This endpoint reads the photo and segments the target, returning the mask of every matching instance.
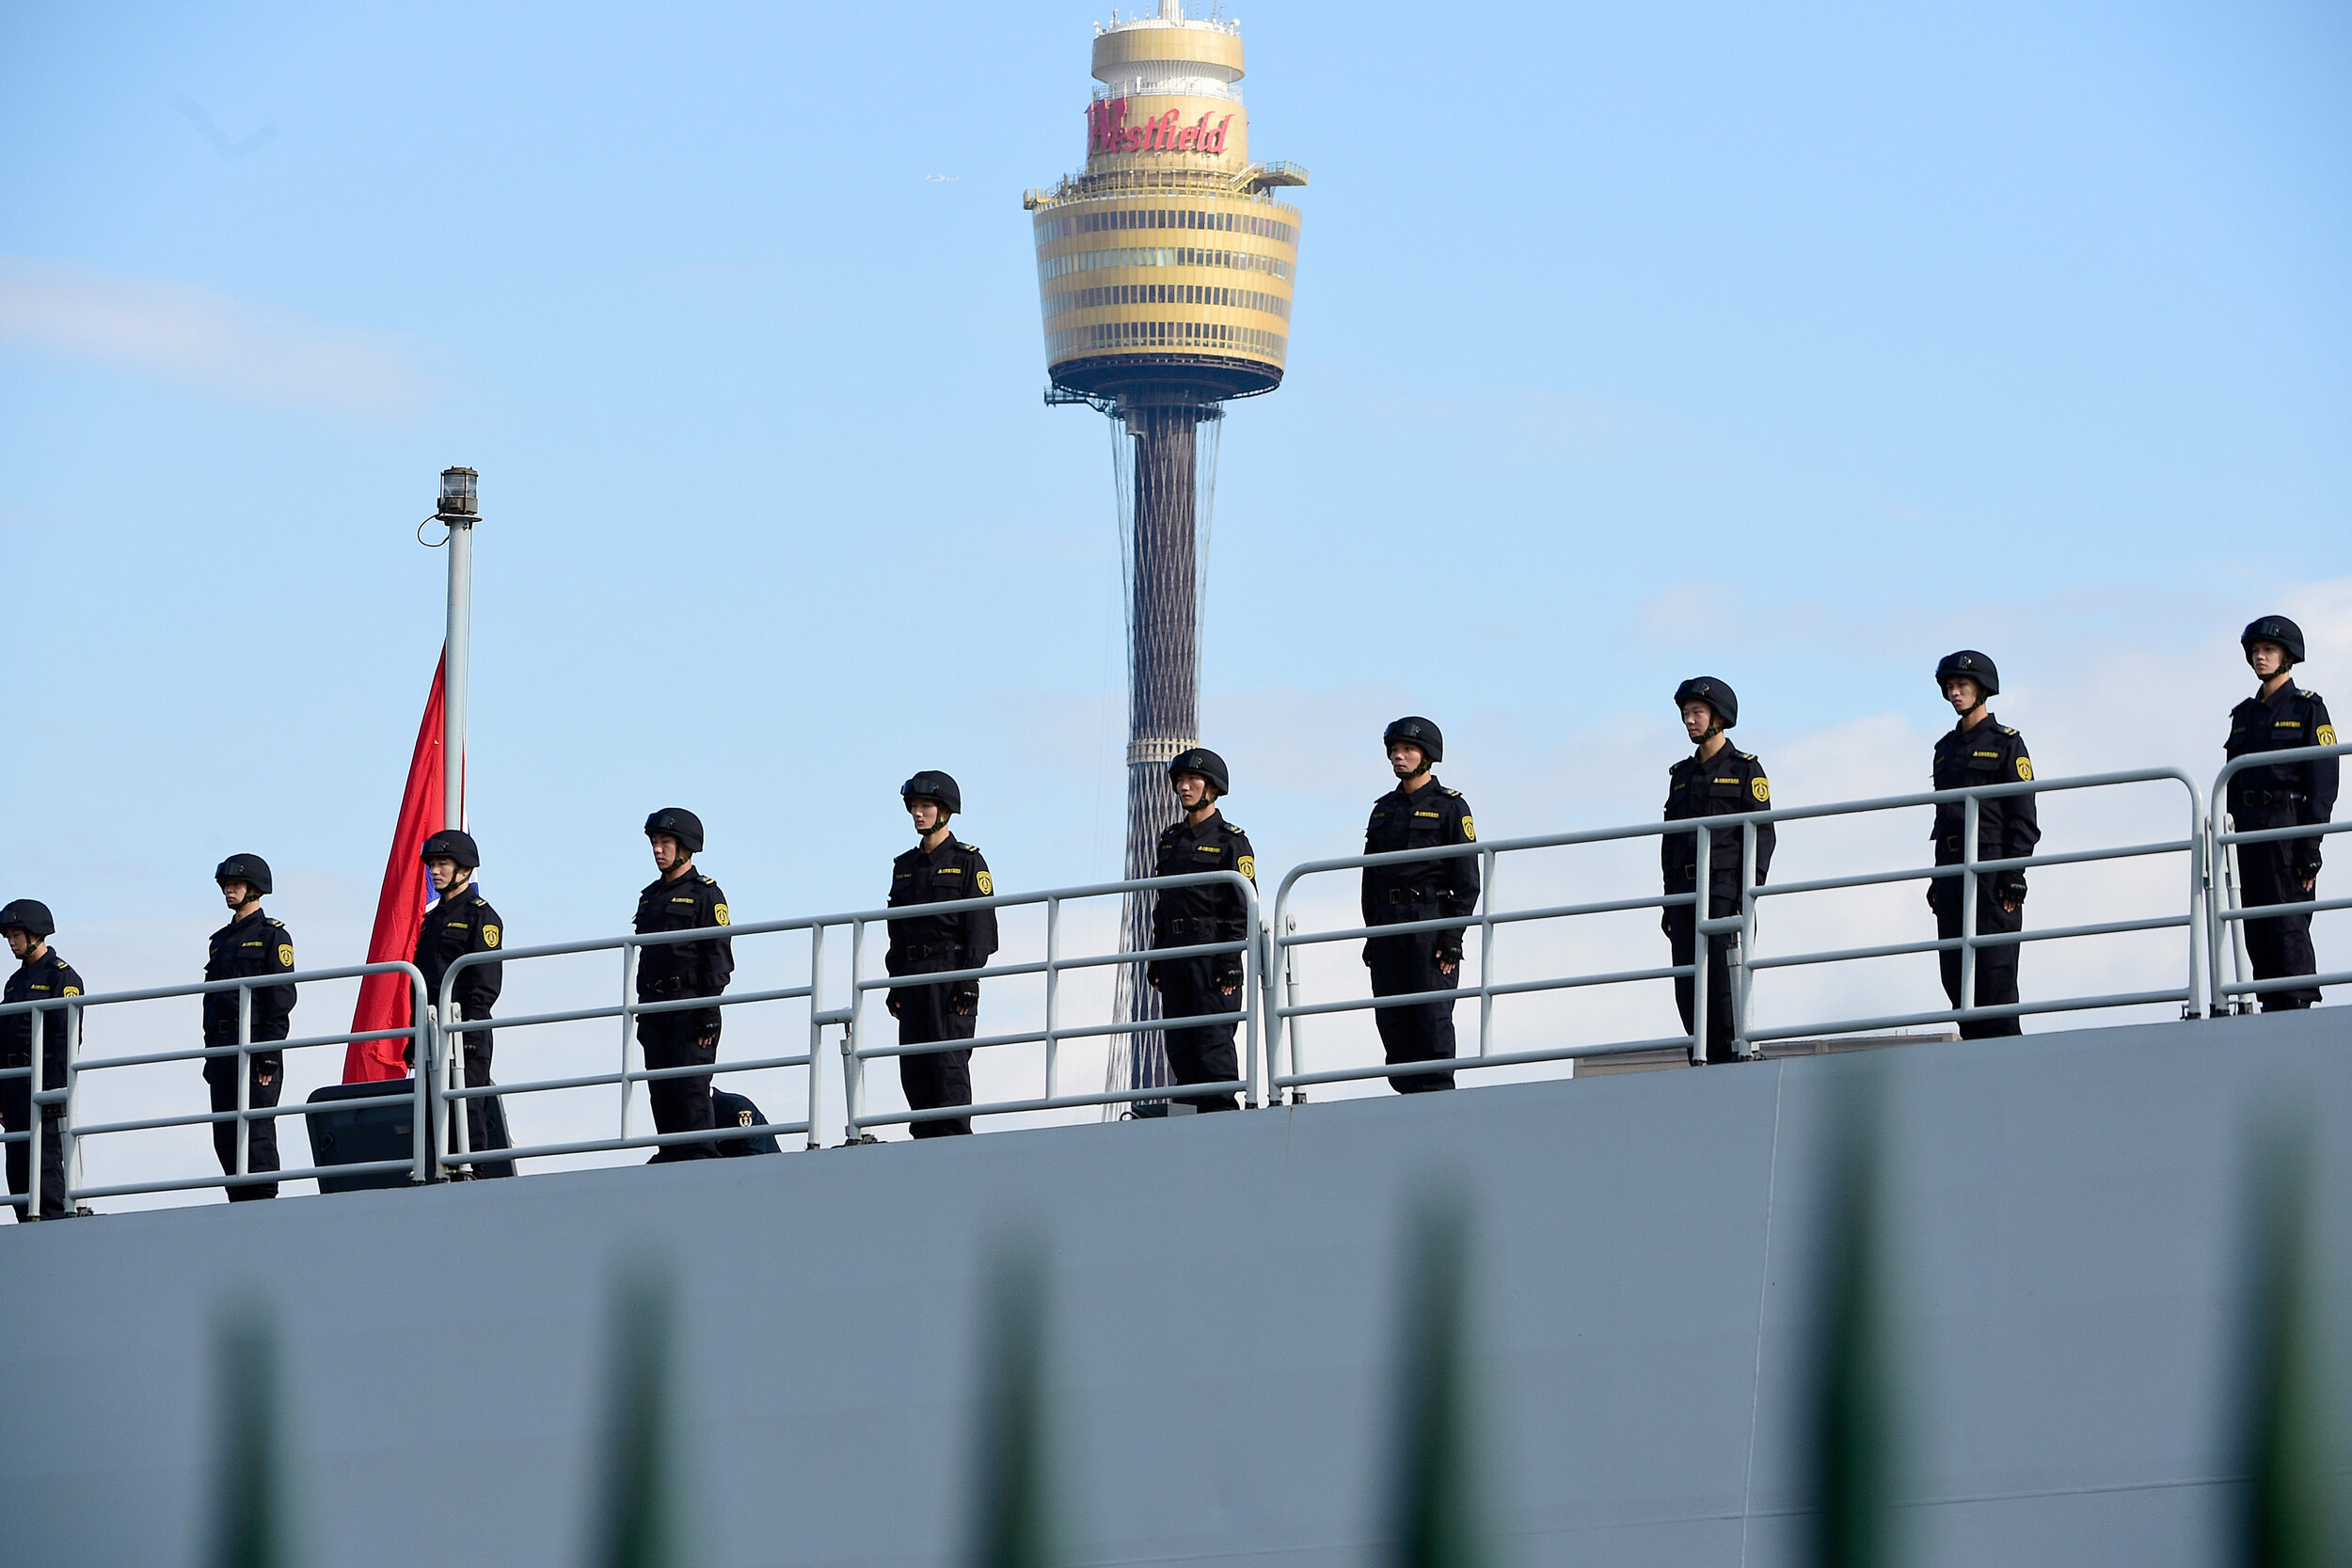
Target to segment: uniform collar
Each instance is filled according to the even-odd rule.
[[[266,919],[266,912],[264,908],[257,906],[252,914],[232,920],[215,935],[227,935],[247,925]]]
[[[1433,769],[1427,776],[1427,781],[1421,788],[1408,791],[1405,786],[1405,782],[1401,780],[1396,781],[1391,793],[1403,800],[1416,800],[1442,788]]]
[[[1947,738],[1959,742],[1968,742],[1982,735],[1997,735],[2003,732],[1996,715],[1988,709],[1982,721],[1973,729],[1963,729],[1957,719],[1950,731],[1947,732]]]

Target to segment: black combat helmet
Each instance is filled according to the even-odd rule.
[[[443,830],[428,837],[422,846],[421,858],[427,862],[439,857],[452,859],[457,865],[468,870],[478,869],[481,863],[477,845],[469,833],[458,830]]]
[[[643,831],[649,836],[658,833],[667,834],[675,838],[682,849],[689,854],[698,853],[704,848],[704,830],[700,819],[691,812],[679,808],[662,808],[650,815]]]
[[[1441,731],[1433,721],[1420,716],[1407,716],[1391,722],[1384,732],[1383,749],[1401,743],[1417,746],[1422,751],[1425,762],[1434,765],[1443,760],[1443,745]]]
[[[32,899],[17,899],[0,908],[0,930],[14,928],[25,930],[32,938],[44,938],[55,933],[56,927],[50,911],[44,904]]]
[[[1169,762],[1168,771],[1171,785],[1179,773],[1187,772],[1197,773],[1205,779],[1220,800],[1230,794],[1230,775],[1224,760],[1215,752],[1197,747],[1180,753]]]
[[[266,896],[274,892],[270,868],[261,856],[250,854],[237,854],[230,857],[220,863],[215,873],[215,883],[224,883],[230,880],[243,880],[256,896]]]
[[[1674,702],[1677,709],[1691,702],[1703,702],[1712,708],[1723,729],[1727,730],[1737,724],[1738,716],[1738,698],[1727,683],[1711,676],[1700,676],[1685,680],[1675,691]]]
[[[1977,682],[1983,698],[1988,699],[1998,694],[2000,689],[1997,669],[1990,657],[1979,651],[1964,649],[1946,656],[1937,665],[1935,676],[1939,690],[1944,680],[1966,677]]]
[[[2241,643],[2250,662],[2253,643],[2257,641],[2272,641],[2282,648],[2289,667],[2303,662],[2306,657],[2305,641],[2299,627],[2295,622],[2283,616],[2268,615],[2249,624],[2241,636]]]
[[[901,800],[911,807],[913,800],[919,798],[933,800],[947,816],[960,814],[961,807],[960,786],[952,776],[941,770],[926,769],[916,772],[901,785]]]

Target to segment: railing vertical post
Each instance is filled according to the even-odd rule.
[[[1044,1097],[1051,1100],[1056,1092],[1058,1037],[1058,981],[1060,948],[1060,899],[1049,897],[1046,901],[1046,928],[1044,1052]]]
[[[1727,958],[1726,976],[1731,995],[1724,1000],[1731,1008],[1732,1044],[1735,1057],[1744,1060],[1753,1056],[1752,1042],[1748,1039],[1750,974],[1745,965],[1752,949],[1756,900],[1755,896],[1757,825],[1752,818],[1742,823],[1740,906],[1740,925]]]
[[[811,1149],[823,1148],[820,1116],[822,1044],[823,1024],[818,1021],[825,1010],[824,955],[826,925],[820,922],[809,927],[811,941],[807,1085],[804,1148]]]
[[[2222,814],[2223,847],[2219,851],[2225,875],[2225,907],[2233,911],[2244,909],[2240,848],[2233,836],[2236,831],[2233,813]],[[2250,965],[2245,946],[2245,922],[2239,919],[2220,922],[2228,927],[2228,976],[2231,987],[2245,983],[2250,976]],[[2253,1009],[2255,998],[2232,991],[2225,997],[2217,986],[2216,1005],[2225,1014]]]
[[[1711,833],[1701,817],[1692,830],[1695,843],[1695,879],[1692,914],[1692,996],[1691,1053],[1692,1066],[1706,1065],[1711,939],[1704,927],[1711,912]]]
[[[241,982],[238,988],[237,1053],[234,1061],[236,1090],[235,1102],[234,1175],[241,1177],[248,1174],[249,1144],[249,1123],[246,1117],[249,1109],[250,1081],[249,1064],[252,991],[250,984]]]
[[[1247,1108],[1262,1108],[1268,1101],[1261,1067],[1270,1073],[1271,1062],[1262,1063],[1261,1053],[1264,1050],[1270,1015],[1267,1001],[1272,990],[1267,981],[1271,946],[1271,927],[1253,898],[1247,903],[1250,916],[1249,948],[1246,954],[1244,1072],[1246,1085],[1245,1102]]]
[[[449,1049],[442,1053],[443,1114],[449,1128],[448,1138],[453,1157],[471,1154],[469,1120],[467,1114],[469,1102],[457,1092],[464,1086],[463,1060],[465,1038],[460,1026],[464,1022],[461,1005],[452,1000],[443,1026],[448,1031]],[[469,1176],[472,1174],[470,1160],[465,1162]]]
[[[2209,823],[2200,793],[2192,787],[2190,806],[2190,936],[2188,957],[2189,1018],[2209,1017],[2211,993],[2207,987],[2207,956],[2211,950],[2210,910],[2210,854]]]
[[[78,1061],[81,1034],[81,1007],[78,1003],[69,1003],[66,1009],[66,1069],[65,1098],[61,1110],[59,1130],[62,1169],[67,1188],[64,1197],[67,1212],[74,1212],[79,1205],[76,1190],[81,1184],[81,1150],[74,1132],[77,1117]]]
[[[437,1071],[438,1046],[433,1013],[421,976],[412,977],[412,1083],[415,1103],[412,1118],[413,1183],[422,1184],[438,1180],[440,1174],[433,1153],[436,1144],[433,1130],[434,1117],[438,1114],[433,1090]]]
[[[27,1102],[29,1108],[27,1155],[28,1180],[23,1217],[27,1222],[40,1219],[44,1158],[44,1075],[47,1009],[36,1006],[28,1013],[30,1046]]]
[[[629,1078],[636,1003],[635,992],[642,951],[634,941],[628,941],[622,947],[622,994],[619,1020],[620,1029],[619,1137],[625,1141],[629,1138],[633,1085]]]
[[[1963,801],[1961,982],[1957,1006],[1963,1022],[1975,1007],[1977,954],[1975,940],[1979,917],[1979,889],[1976,869],[1979,857],[1978,835],[1980,818],[1980,798],[1972,792]]]
[[[865,1137],[862,1123],[864,1109],[864,1069],[857,1044],[864,1018],[866,990],[863,981],[863,950],[866,939],[866,922],[858,921],[851,927],[851,948],[850,1020],[845,1026],[841,1048],[844,1074],[845,1143],[855,1145]]]
[[[1478,1056],[1484,1058],[1490,1053],[1493,1003],[1495,923],[1494,918],[1494,883],[1498,858],[1491,849],[1480,850],[1482,879],[1479,920],[1481,930],[1481,983]]]
[[[1285,1066],[1292,1076],[1299,1073],[1299,1036],[1302,1021],[1297,1017],[1283,1018],[1277,1016],[1270,1021],[1269,1059],[1278,1072]],[[1281,945],[1280,982],[1289,1006],[1295,1008],[1299,1004],[1296,945]],[[1296,917],[1284,912],[1280,921],[1283,936],[1295,936]],[[1292,1104],[1304,1102],[1304,1086],[1293,1085],[1288,1098]],[[1269,1093],[1277,1092],[1270,1081]]]

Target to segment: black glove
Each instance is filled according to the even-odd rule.
[[[977,982],[965,981],[958,983],[952,987],[950,996],[951,1006],[958,1014],[969,1014],[976,1011],[979,994]]]
[[[2322,855],[2314,843],[2305,849],[2296,869],[2297,877],[2306,879],[2315,879],[2322,868]]]
[[[1237,989],[1242,983],[1244,976],[1242,966],[1237,962],[1228,967],[1221,967],[1215,972],[1213,977],[1214,983],[1222,990]]]
[[[1460,936],[1456,935],[1440,940],[1437,948],[1437,958],[1439,964],[1458,966],[1462,962],[1463,945]]]
[[[2026,897],[2027,888],[2023,877],[2016,877],[1998,884],[1997,896],[2004,902],[2012,902],[2022,906]]]

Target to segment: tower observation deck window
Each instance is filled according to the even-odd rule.
[[[1042,218],[1036,225],[1039,245],[1082,233],[1136,230],[1177,228],[1247,234],[1288,245],[1296,244],[1296,227],[1271,217],[1203,209],[1134,209]]]

